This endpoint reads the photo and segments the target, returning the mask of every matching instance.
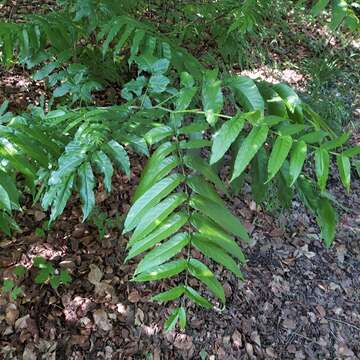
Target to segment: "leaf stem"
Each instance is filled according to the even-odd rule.
[[[187,214],[188,222],[189,223],[190,218],[191,214],[189,202],[190,196],[190,192],[189,188],[187,184],[187,178],[188,176],[185,170],[182,150],[180,147],[180,143],[178,137],[178,133],[177,128],[175,122],[173,125],[174,135],[175,133],[176,150],[178,154],[180,161],[180,165],[183,176],[184,174],[185,180],[184,184],[185,188],[185,192],[187,196],[186,210]],[[191,252],[191,241],[192,237],[190,229],[190,226],[187,226],[187,232],[189,239],[189,241],[187,247],[187,256],[186,254],[187,259],[186,260],[188,264],[190,258]],[[184,283],[186,287],[188,282],[189,271],[187,267],[186,271]],[[182,306],[185,306],[186,297],[182,297]]]

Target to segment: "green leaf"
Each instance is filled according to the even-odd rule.
[[[181,112],[187,109],[191,102],[197,91],[197,87],[194,87],[190,88],[184,88],[179,91],[175,104],[175,110],[179,112],[180,113],[175,113],[171,114],[171,121],[174,126],[178,128],[181,124],[184,114],[182,113]]]
[[[291,187],[295,182],[300,174],[307,155],[307,144],[303,141],[298,141],[293,148],[292,153],[291,151],[290,167],[289,172],[291,179]]]
[[[321,236],[324,241],[325,247],[330,247],[335,237],[337,221],[337,216],[335,211],[328,199],[320,198],[318,204],[317,214],[317,218],[321,231]]]
[[[165,332],[169,332],[174,329],[179,318],[179,308],[175,308],[166,320],[164,324],[164,326]]]
[[[90,163],[86,162],[79,167],[78,173],[80,180],[80,196],[82,203],[83,219],[83,223],[87,219],[95,205],[95,196],[93,190],[95,186],[95,180]]]
[[[300,176],[296,184],[300,197],[305,206],[315,214],[316,214],[318,205],[318,200],[319,196],[317,192],[315,190],[311,181],[307,180],[304,176]]]
[[[146,140],[149,145],[152,145],[166,138],[174,135],[174,132],[172,128],[168,126],[164,125],[162,126],[154,127],[144,135],[145,140]]]
[[[186,313],[185,308],[181,306],[179,309],[178,313],[179,315],[179,322],[180,330],[183,331],[185,330],[187,321],[186,317]]]
[[[315,170],[319,186],[321,191],[325,190],[328,177],[329,173],[329,161],[330,163],[329,153],[325,150],[321,148],[320,148],[315,151]]]
[[[158,147],[150,158],[147,162],[142,172],[140,183],[137,188],[134,195],[133,200],[134,202],[141,196],[153,185],[169,173],[173,168],[177,166],[179,159],[176,157],[170,157],[166,160],[164,160],[168,155],[176,150],[176,143],[165,142]]]
[[[74,175],[70,175],[66,179],[65,178],[63,183],[59,185],[59,188],[55,198],[51,209],[50,222],[54,221],[63,211],[66,205],[66,204],[70,197],[72,192],[72,188],[74,183]]]
[[[161,58],[161,59],[156,60],[154,64],[152,65],[151,70],[152,73],[158,73],[162,74],[166,73],[169,67],[170,63],[170,61],[169,60],[165,58]]]
[[[324,11],[327,6],[329,2],[329,0],[318,0],[315,4],[311,9],[311,15],[315,17],[319,15],[320,13]]]
[[[285,160],[284,165],[275,177],[277,189],[277,195],[279,202],[283,208],[288,208],[291,206],[291,202],[293,197],[293,190],[290,186],[291,181],[289,175],[289,165],[287,161],[286,162]]]
[[[355,168],[359,178],[360,176],[360,160],[352,160],[352,163]]]
[[[266,172],[263,170],[267,167],[268,157],[266,151],[262,146],[251,162],[250,175],[251,173],[251,188],[254,199],[258,205],[259,204],[266,199],[268,184],[265,184],[266,180]]]
[[[42,268],[46,268],[48,265],[47,260],[40,256],[37,256],[33,258],[33,264],[35,267]]]
[[[203,122],[195,122],[183,127],[179,128],[177,132],[180,134],[188,135],[192,133],[201,132],[202,132],[208,129],[209,127],[209,125],[207,123]]]
[[[185,165],[191,169],[198,172],[204,176],[207,179],[213,183],[217,188],[223,192],[228,196],[228,191],[219,177],[215,172],[203,159],[198,156],[192,155],[186,155],[183,159]]]
[[[267,181],[271,180],[277,173],[280,169],[286,159],[289,152],[292,146],[293,141],[291,136],[278,136],[274,144],[269,158],[268,167],[268,177]]]
[[[240,176],[252,159],[256,154],[264,143],[266,141],[269,128],[265,125],[261,125],[253,128],[249,134],[242,143],[239,150],[235,160],[233,173],[232,177],[230,181],[232,181],[239,176]]]
[[[230,76],[225,80],[225,84],[231,88],[235,95],[237,101],[243,106],[246,111],[254,111],[259,110],[263,115],[265,106],[263,98],[260,93],[254,81],[248,77],[242,76]]]
[[[198,260],[191,258],[188,262],[188,267],[190,274],[198,279],[206,285],[211,290],[214,295],[220,299],[223,304],[225,304],[225,297],[224,290],[221,284],[215,277],[211,270],[204,264]]]
[[[206,114],[206,120],[212,127],[217,121],[218,115],[221,111],[223,106],[223,95],[221,89],[221,80],[217,80],[218,70],[207,70],[204,75],[202,91],[202,101],[204,110]]]
[[[167,87],[170,82],[169,78],[161,74],[155,74],[150,77],[149,84],[149,90],[152,92],[157,93],[161,93],[165,91]]]
[[[170,193],[181,183],[186,179],[182,174],[173,174],[163,179],[149,188],[142,196],[137,199],[130,209],[127,216],[124,224],[124,228],[123,233],[128,232],[135,228],[146,213],[150,209],[155,205],[162,199]]]
[[[334,2],[331,21],[329,26],[331,30],[335,31],[342,23],[346,16],[347,16],[348,10],[348,5],[346,1],[344,0],[334,0]]]
[[[346,188],[347,192],[350,192],[351,174],[351,166],[349,158],[343,155],[337,155],[336,157],[337,165],[341,181],[345,188]]]
[[[151,281],[155,280],[159,280],[172,277],[180,273],[188,268],[188,264],[186,260],[183,259],[179,260],[175,260],[161,265],[151,269],[147,272],[142,273],[138,275],[134,278],[134,281],[139,282]]]
[[[18,296],[22,293],[22,289],[19,287],[15,287],[11,292],[11,298],[14,300],[16,300]]]
[[[109,158],[104,152],[100,150],[93,154],[92,159],[92,160],[95,164],[98,170],[98,171],[102,173],[104,177],[104,186],[107,192],[109,193],[111,192],[112,178],[114,170],[112,164],[111,160]]]
[[[2,289],[4,293],[5,292],[6,293],[11,291],[15,285],[15,284],[12,280],[8,279],[6,279],[3,281],[3,285]]]
[[[130,176],[130,163],[129,158],[126,151],[125,151],[124,147],[114,140],[110,140],[108,143],[103,146],[103,150],[112,158],[114,159],[127,176]]]
[[[213,187],[200,176],[198,175],[192,175],[187,178],[186,182],[189,187],[195,192],[200,195],[222,205],[224,204],[223,200],[221,198]]]
[[[125,43],[133,31],[134,30],[134,26],[130,24],[127,24],[125,30],[122,34],[114,49],[113,53],[114,59],[118,53],[119,54],[123,47]]]
[[[74,173],[77,169],[82,163],[86,157],[86,151],[83,146],[75,142],[72,142],[66,147],[65,151],[61,156],[58,161],[58,170],[52,172],[49,181],[49,185],[61,185],[67,177]]]
[[[135,242],[129,242],[127,247],[131,247],[128,255],[125,260],[126,262],[130,259],[147,250],[159,242],[172,235],[175,233],[187,222],[188,218],[187,214],[184,212],[180,212],[171,215],[158,227],[150,234],[143,239],[134,243]]]
[[[15,220],[6,213],[4,212],[0,212],[0,227],[1,231],[7,235],[7,236],[11,236],[11,230],[20,231],[20,229]]]
[[[202,149],[206,147],[210,147],[212,144],[213,143],[209,140],[199,139],[196,139],[194,140],[185,141],[185,140],[180,141],[180,149],[186,149],[184,150],[191,149]]]
[[[200,234],[194,234],[192,237],[192,244],[202,253],[206,256],[210,258],[221,265],[222,265],[241,279],[245,279],[244,278],[235,261],[219,247],[213,243],[208,241],[206,237]]]
[[[205,298],[199,294],[196,290],[189,286],[185,286],[185,292],[188,298],[190,299],[197,304],[207,309],[211,309],[213,307],[211,303]]]
[[[129,133],[124,135],[124,139],[125,139],[124,145],[128,145],[136,152],[141,155],[146,155],[144,156],[149,157],[149,152],[147,144],[144,138],[138,136],[134,134]]]
[[[316,143],[320,143],[323,139],[324,137],[328,135],[329,134],[321,130],[317,131],[311,132],[302,136],[299,140],[305,141],[306,143],[311,144]]]
[[[284,123],[278,128],[277,132],[281,135],[293,135],[303,131],[308,128],[308,126],[303,124],[296,124],[288,123]]]
[[[169,173],[180,164],[180,159],[176,156],[170,156],[157,163],[142,177],[139,185],[134,196],[134,200],[138,199],[140,195],[144,194],[145,191],[151,187],[156,183],[161,180]]]
[[[34,280],[35,283],[38,284],[43,284],[48,280],[50,275],[50,274],[46,267],[45,269],[40,270],[37,274]]]
[[[192,88],[195,84],[194,78],[187,72],[183,72],[180,74],[180,78],[181,86],[187,88]]]
[[[337,148],[341,146],[346,143],[349,138],[350,134],[351,133],[343,133],[342,135],[337,138],[337,139],[326,142],[322,144],[322,148],[329,151]]]
[[[298,110],[299,114],[299,118],[296,119],[302,121],[303,117],[303,116],[301,108],[302,102],[298,95],[297,94],[291,87],[284,83],[281,83],[273,85],[273,89],[277,92],[284,101],[291,113],[296,113]]]
[[[236,139],[243,128],[244,124],[245,114],[239,113],[231,119],[225,122],[219,130],[214,136],[211,152],[210,164],[214,164],[222,158],[231,145]]]
[[[146,236],[163,222],[176,208],[186,201],[187,197],[184,193],[179,193],[171,195],[157,205],[152,208],[143,216],[129,241],[130,243],[135,242],[140,240]]]
[[[50,284],[53,289],[57,289],[59,286],[61,282],[59,276],[53,276],[52,278],[51,276],[49,283],[50,281]]]
[[[59,65],[59,63],[57,62],[53,62],[49,63],[44,66],[33,75],[33,79],[36,81],[42,80],[46,77],[50,75]]]
[[[283,100],[276,91],[273,90],[268,83],[264,81],[264,82],[257,83],[258,88],[261,94],[265,100],[266,102],[268,113],[271,115],[276,115],[276,116],[284,119],[288,117],[287,109],[285,104]],[[267,123],[266,118],[265,116],[264,121],[266,123]],[[267,124],[268,126],[272,126],[273,125]]]
[[[0,143],[0,156],[5,159],[9,161],[14,169],[15,169],[26,176],[26,177],[29,181],[29,183],[33,183],[35,179],[36,175],[36,169],[27,159],[27,158],[22,155],[18,153],[16,153],[11,149],[7,148]]]
[[[145,272],[152,268],[162,264],[178,254],[189,242],[189,235],[185,233],[179,233],[174,236],[169,240],[156,247],[145,255],[138,265],[135,271],[135,275],[140,273]]]
[[[60,273],[59,278],[62,284],[70,284],[72,280],[72,278],[68,271],[66,270],[61,270]]]
[[[120,30],[121,26],[122,28],[122,23],[117,19],[113,22],[109,32],[102,46],[101,52],[104,57],[107,52],[110,44],[116,36]]]
[[[0,107],[0,116],[4,115],[5,114],[9,104],[9,101],[8,100],[4,100]]]
[[[198,231],[202,235],[210,242],[220,247],[226,251],[232,256],[237,258],[241,263],[245,263],[246,259],[239,245],[235,242],[234,238],[230,236],[223,230],[214,222],[208,218],[204,216],[199,213],[193,213],[190,219],[191,223]]]
[[[128,61],[129,65],[130,66],[133,60],[137,54],[141,43],[145,35],[145,31],[142,29],[136,29],[135,32],[130,50],[130,53],[131,55]]]
[[[9,212],[11,212],[11,201],[9,196],[7,192],[3,186],[1,184],[0,186],[0,209],[3,209]]]
[[[4,136],[6,138],[12,143],[17,145],[25,155],[26,153],[28,157],[35,159],[42,167],[48,167],[49,161],[47,153],[44,151],[42,146],[39,147],[37,142],[33,140],[29,133],[23,133],[12,128],[3,126],[0,126],[0,137]]]
[[[21,276],[25,275],[26,271],[27,271],[26,267],[22,265],[19,265],[14,268],[14,273],[17,277],[21,277]]]
[[[352,157],[357,155],[360,154],[360,145],[353,147],[343,152],[342,155],[349,157]]]
[[[72,86],[68,83],[65,83],[56,88],[55,89],[53,92],[53,96],[54,98],[61,97],[65,95],[71,91]]]
[[[172,289],[169,290],[156,295],[151,298],[154,301],[164,302],[176,300],[177,299],[183,295],[185,291],[185,289],[183,285],[172,288]]]
[[[270,127],[273,126],[277,125],[282,122],[287,121],[288,121],[288,119],[281,117],[273,115],[268,115],[270,116],[265,116],[263,119],[263,123]]]
[[[222,206],[208,199],[206,199],[198,195],[192,195],[189,203],[191,207],[201,212],[213,220],[225,230],[239,237],[245,241],[250,241],[249,237],[245,228],[235,216],[224,206]]]

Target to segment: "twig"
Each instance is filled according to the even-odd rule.
[[[353,324],[349,323],[348,322],[336,319],[335,318],[325,317],[326,320],[336,322],[341,324],[346,325],[355,329],[359,331],[360,331],[360,327],[357,326]]]

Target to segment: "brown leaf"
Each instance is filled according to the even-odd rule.
[[[90,264],[90,271],[88,275],[88,279],[91,284],[96,285],[100,282],[103,276],[103,274],[99,268],[99,267],[93,264]]]
[[[102,329],[104,331],[108,331],[112,330],[112,325],[110,321],[106,312],[102,309],[97,309],[93,314],[94,321],[98,328]]]
[[[236,348],[241,348],[242,346],[242,340],[241,333],[237,330],[236,329],[232,335],[232,339],[233,343]]]
[[[34,348],[33,344],[27,344],[24,350],[22,359],[25,360],[37,360],[37,356],[35,352],[34,353]]]
[[[276,358],[277,357],[275,352],[273,348],[271,347],[267,347],[266,349],[266,353],[269,357],[274,358]]]
[[[132,303],[135,303],[139,302],[140,298],[141,298],[139,292],[137,290],[133,290],[133,292],[132,290],[128,296],[128,300]]]
[[[192,341],[192,337],[185,334],[178,334],[175,339],[174,341],[174,345],[177,349],[181,350],[185,350],[188,351],[194,346]]]
[[[283,321],[283,325],[286,329],[293,330],[296,328],[296,321],[295,321],[292,319],[286,319]]]
[[[19,316],[19,312],[16,305],[14,304],[10,304],[6,307],[5,314],[5,319],[8,325],[9,325],[13,326],[18,318]]]
[[[135,325],[142,325],[144,321],[144,312],[139,308],[136,309],[135,318]]]
[[[35,220],[39,222],[40,221],[42,221],[45,217],[46,219],[46,215],[45,213],[41,211],[35,210],[34,213]]]
[[[316,308],[321,318],[324,318],[326,316],[326,312],[323,306],[321,305],[316,305]]]
[[[15,326],[15,330],[20,330],[27,327],[26,323],[27,321],[30,317],[29,313],[28,315],[26,315],[22,317],[17,320],[16,319]]]

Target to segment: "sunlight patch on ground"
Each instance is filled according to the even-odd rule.
[[[280,69],[273,69],[267,66],[262,66],[258,68],[250,70],[245,70],[237,75],[247,76],[253,79],[266,81],[275,84],[273,83],[285,82],[295,87],[299,90],[304,91],[307,84],[307,80],[304,75],[297,70],[291,69],[278,70]]]

